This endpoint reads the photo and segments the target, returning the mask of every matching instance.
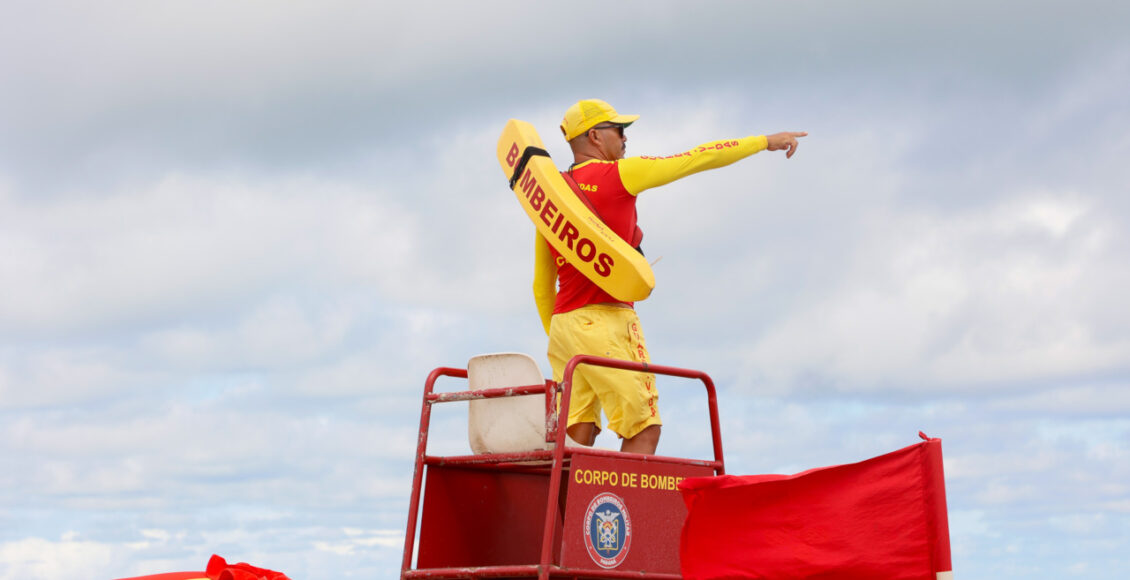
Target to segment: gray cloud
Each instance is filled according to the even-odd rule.
[[[1010,97],[1034,91],[1083,59],[1099,58],[1114,41],[1127,9],[1113,2],[1026,4],[1023,10],[972,3],[924,7],[889,1],[847,5],[794,6],[727,3],[689,11],[674,2],[600,6],[601,22],[593,22],[588,11],[499,2],[444,6],[449,18],[433,20],[427,11],[371,3],[339,2],[315,7],[249,2],[236,7],[220,3],[160,4],[121,2],[95,9],[80,3],[57,2],[22,7],[8,20],[0,76],[5,86],[0,142],[9,175],[72,190],[106,179],[149,178],[174,166],[202,169],[250,168],[269,171],[298,166],[335,172],[363,161],[366,150],[410,142],[416,132],[448,126],[469,110],[500,117],[556,93],[564,103],[583,94],[660,95],[722,85],[758,102],[782,83],[824,99],[892,89],[939,98],[987,89]],[[619,59],[616,66],[601,66],[611,55]]]

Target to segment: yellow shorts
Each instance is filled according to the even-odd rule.
[[[648,426],[662,424],[657,407],[658,395],[653,374],[582,365],[574,371],[568,425],[590,422],[601,428],[601,410],[607,416],[609,428],[623,438],[633,437]],[[561,382],[566,364],[574,355],[585,354],[638,362],[650,362],[638,317],[633,309],[606,305],[590,305],[573,311],[553,315],[550,325],[548,355],[553,371],[555,381]]]

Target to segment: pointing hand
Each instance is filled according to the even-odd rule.
[[[768,147],[768,151],[786,150],[786,158],[791,158],[796,151],[798,144],[798,138],[807,136],[807,132],[783,132],[767,136]]]

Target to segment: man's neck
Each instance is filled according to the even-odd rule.
[[[595,160],[600,161],[614,161],[614,159],[606,159],[600,155],[587,152],[576,152],[574,155],[574,160],[573,165],[575,166],[586,162]]]
[[[611,157],[604,152],[597,144],[590,142],[582,143],[571,143],[574,157],[574,161],[573,165],[578,165],[590,161],[616,161],[618,157]]]

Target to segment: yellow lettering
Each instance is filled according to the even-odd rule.
[[[520,186],[526,198],[529,198],[533,190],[537,185],[536,178],[532,175],[532,171],[527,168],[526,172],[522,176],[520,180]]]
[[[535,210],[542,210],[542,203],[546,197],[545,191],[539,186],[535,187],[533,193],[529,198],[531,207]]]
[[[580,469],[573,472],[573,481],[578,484],[631,488],[648,489],[664,491],[677,491],[679,485],[685,478],[680,476],[642,473]]]

